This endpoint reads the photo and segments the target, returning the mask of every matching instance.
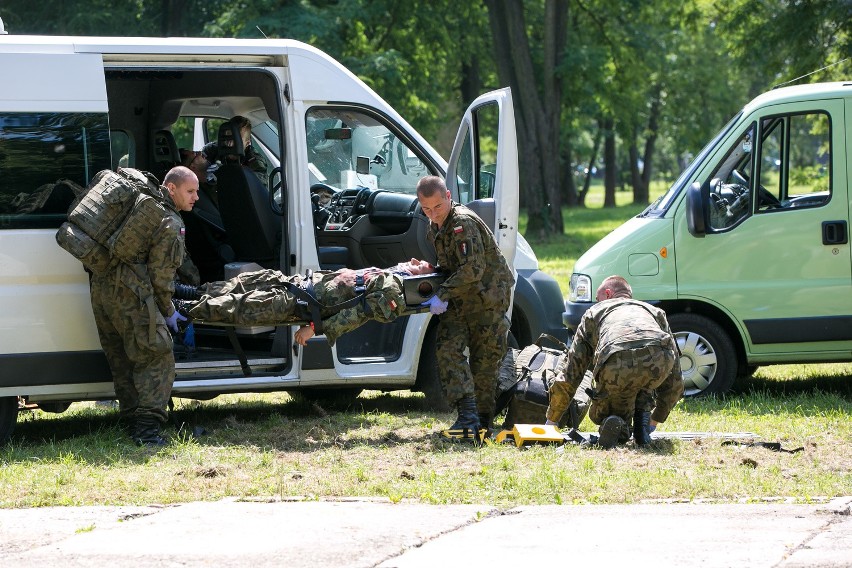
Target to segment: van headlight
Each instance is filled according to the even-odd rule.
[[[588,275],[573,273],[571,276],[569,284],[569,301],[574,302],[592,302],[592,290],[591,279]]]

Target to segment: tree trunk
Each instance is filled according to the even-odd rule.
[[[563,232],[559,186],[559,124],[561,105],[561,83],[556,76],[556,62],[564,50],[567,4],[566,0],[547,0],[546,11],[551,18],[546,29],[545,68],[542,73],[546,84],[541,96],[536,88],[537,80],[530,48],[522,2],[518,0],[486,0],[492,32],[495,57],[500,82],[512,87],[518,137],[522,200],[526,205],[528,213],[527,234],[543,238],[555,232]]]
[[[603,130],[600,126],[596,132],[588,164],[586,168],[583,188],[578,195],[578,206],[585,207],[585,199],[589,191],[593,174],[594,165],[597,160],[597,156],[603,136]]]
[[[613,117],[606,117],[603,122],[602,127],[604,138],[604,186],[605,190],[604,207],[616,207],[615,195],[617,179],[617,168],[616,145],[614,123]]]

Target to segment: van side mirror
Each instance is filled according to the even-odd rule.
[[[706,209],[705,205],[709,198],[709,184],[702,185],[695,181],[687,190],[686,201],[686,216],[689,233],[697,237],[702,237],[706,234],[707,222]]]

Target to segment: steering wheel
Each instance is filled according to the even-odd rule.
[[[310,188],[313,216],[316,229],[321,230],[324,228],[331,214],[332,205],[338,200],[334,199],[339,196],[337,189],[325,183],[314,183]],[[323,195],[327,195],[327,199],[323,199]]]

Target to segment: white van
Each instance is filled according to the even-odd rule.
[[[0,301],[0,441],[10,435],[20,400],[59,412],[75,401],[113,398],[110,374],[98,340],[89,300],[88,279],[80,263],[56,244],[54,236],[73,197],[63,178],[84,186],[98,171],[126,166],[162,174],[179,161],[178,145],[194,150],[217,138],[219,125],[237,114],[249,118],[253,126],[253,144],[269,165],[261,175],[227,175],[217,180],[218,203],[200,202],[186,218],[188,248],[205,281],[216,280],[257,265],[294,273],[325,268],[387,266],[412,257],[434,259],[426,238],[427,220],[416,203],[415,184],[425,174],[445,175],[455,199],[475,209],[490,223],[503,251],[517,273],[511,331],[521,346],[544,332],[568,339],[561,321],[562,299],[557,281],[539,271],[536,256],[517,232],[518,166],[511,93],[506,89],[482,96],[466,111],[448,164],[400,115],[360,80],[323,52],[297,41],[170,38],[45,37],[5,35],[0,38]],[[291,390],[356,394],[362,389],[420,389],[434,405],[442,402],[434,361],[434,323],[428,313],[403,317],[390,324],[371,323],[341,338],[332,349],[321,336],[301,350],[294,342],[292,327],[238,329],[230,335],[221,327],[195,326],[195,350],[176,347],[177,371],[174,394],[183,397],[209,398],[221,393]]]

